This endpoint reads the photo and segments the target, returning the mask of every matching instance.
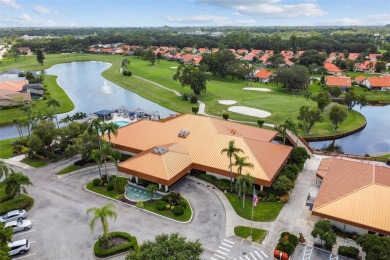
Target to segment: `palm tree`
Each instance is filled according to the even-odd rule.
[[[158,189],[156,184],[149,184],[146,189],[148,192],[150,196],[151,201],[152,199],[154,194],[157,189]]]
[[[234,146],[234,140],[231,140],[229,143],[228,148],[223,149],[221,152],[221,154],[227,153],[226,154],[230,161],[229,167],[230,165],[230,177],[231,189],[231,193],[233,190],[233,184],[232,167],[232,157],[236,155],[237,153],[242,152],[243,152],[243,150]]]
[[[51,107],[51,106],[53,107],[53,111],[55,115],[57,126],[58,129],[59,127],[58,120],[56,111],[56,107],[60,107],[61,105],[59,101],[55,99],[51,98],[52,99],[49,99],[47,103],[47,107]]]
[[[95,133],[97,134],[98,138],[99,150],[101,150],[101,146],[100,133],[104,132],[103,131],[103,126],[100,120],[101,119],[95,118],[97,119],[92,120],[89,126],[88,127],[87,131],[90,133],[94,132]]]
[[[108,204],[107,204],[101,208],[93,207],[94,208],[89,208],[87,211],[88,217],[91,212],[93,212],[93,216],[90,222],[90,227],[91,231],[93,231],[95,227],[96,222],[99,220],[101,221],[103,228],[103,237],[107,239],[109,232],[109,227],[108,223],[107,218],[113,218],[115,221],[117,217],[117,213],[113,210],[116,207],[112,204],[110,203]]]
[[[9,165],[2,161],[0,161],[0,181],[4,175],[6,180],[8,178],[8,174],[14,172],[12,168]]]
[[[107,178],[109,177],[107,169],[107,159],[114,162],[116,166],[117,164],[117,160],[119,157],[119,152],[116,151],[112,149],[110,144],[106,142],[103,142],[101,148],[100,152],[101,150],[102,157],[104,161],[105,166],[105,170]]]
[[[237,171],[239,175],[240,176],[244,167],[252,168],[255,166],[251,163],[245,161],[249,158],[247,156],[241,157],[240,157],[237,155],[235,155],[235,161],[233,165],[233,166],[237,166]],[[241,191],[239,188],[238,191],[239,197],[241,192]]]
[[[298,130],[297,126],[293,121],[291,118],[287,118],[284,123],[284,124],[278,126],[278,131],[282,133],[283,143],[284,145],[286,140],[287,130],[288,130],[297,135]]]
[[[95,149],[94,149],[91,151],[90,158],[91,159],[95,160],[96,164],[97,163],[99,171],[100,178],[102,179],[101,167],[103,162],[103,156],[101,150]]]
[[[6,192],[10,195],[11,198],[13,198],[17,195],[20,196],[21,191],[25,193],[27,193],[27,189],[23,186],[27,186],[32,185],[32,184],[29,178],[22,173],[20,172],[12,172],[4,182],[6,188]]]
[[[21,127],[22,127],[22,121],[19,119],[15,118],[13,119],[12,120],[12,124],[13,122],[12,126],[16,126],[20,139],[22,139],[23,135]]]
[[[67,124],[72,121],[72,119],[68,114],[67,116],[59,121],[61,123]]]
[[[118,132],[118,128],[119,128],[117,124],[110,122],[112,123],[104,123],[102,127],[102,132],[107,134],[109,141],[110,145],[111,144],[110,139],[111,141],[111,133],[115,135],[113,136],[117,136]]]
[[[31,128],[33,124],[33,113],[32,108],[33,106],[31,102],[30,104],[22,106],[19,108],[27,117],[25,121],[24,121],[26,128],[27,126],[28,133],[28,137],[30,137],[31,132]]]
[[[127,67],[130,62],[131,61],[126,58],[124,58],[123,60],[122,58],[121,67],[123,69],[127,68]]]
[[[235,186],[236,186],[236,189],[241,190],[243,199],[243,210],[245,206],[245,196],[247,192],[247,191],[252,189],[253,181],[254,183],[253,177],[251,177],[247,172],[247,175],[240,175],[237,179]]]

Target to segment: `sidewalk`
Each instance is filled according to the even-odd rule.
[[[2,161],[12,166],[15,166],[24,169],[32,169],[34,168],[24,163],[20,162],[22,160],[26,157],[25,156],[23,153],[22,155],[20,155],[6,159],[0,159]]]

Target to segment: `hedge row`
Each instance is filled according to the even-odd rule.
[[[338,254],[344,256],[355,259],[357,259],[357,258],[359,254],[359,249],[355,247],[349,246],[340,246],[338,249]]]
[[[131,250],[138,250],[138,248],[137,239],[129,234],[124,232],[112,232],[107,236],[110,238],[116,237],[120,237],[128,240],[129,242],[123,244],[119,246],[105,250],[100,247],[99,241],[96,242],[94,246],[94,252],[97,257],[107,257]]]
[[[219,179],[216,177],[212,175],[208,175],[204,173],[193,173],[192,175],[196,177],[206,181],[210,183],[215,185],[216,187],[222,191],[226,190],[230,190],[230,181],[226,179]]]
[[[286,253],[290,256],[292,255],[295,249],[299,242],[299,240],[297,236],[288,232],[282,232],[280,236],[280,238],[276,247],[276,249]]]
[[[19,195],[21,196],[16,196],[14,199],[3,202],[0,205],[0,215],[2,215],[10,211],[18,209],[23,209],[27,210],[33,206],[34,200],[30,197],[24,194]]]

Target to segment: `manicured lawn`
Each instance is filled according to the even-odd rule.
[[[26,164],[32,167],[38,168],[44,166],[48,164],[48,162],[47,161],[39,160],[35,160],[27,158],[25,158],[21,160],[21,162]]]
[[[271,116],[264,119],[266,123],[280,124],[283,123],[287,115],[296,121],[298,115],[299,109],[302,105],[307,105],[311,107],[316,107],[316,103],[311,100],[307,100],[301,95],[292,95],[288,90],[284,89],[279,85],[273,84],[252,83],[251,86],[246,86],[243,80],[222,79],[217,77],[212,77],[207,86],[207,92],[202,94],[199,99],[206,103],[206,112],[215,115],[220,116],[227,112],[228,106],[219,104],[217,100],[226,99],[238,100],[237,106],[247,106],[265,110],[271,112]],[[182,113],[191,113],[191,108],[193,105],[186,101],[183,101],[173,93],[136,77],[126,77],[121,75],[119,70],[121,62],[122,56],[117,55],[71,54],[56,54],[54,55],[46,55],[45,64],[42,66],[37,63],[35,59],[28,57],[14,61],[8,61],[0,66],[0,70],[4,70],[12,68],[40,70],[55,64],[64,62],[97,60],[112,63],[111,67],[102,73],[104,77],[113,82],[140,95],[172,110]],[[181,93],[192,93],[188,87],[182,88],[179,82],[173,80],[172,78],[179,63],[163,60],[153,65],[137,57],[128,57],[131,62],[128,68],[135,75],[155,82]],[[353,115],[349,115],[354,112],[349,112],[347,121],[342,125],[339,131],[342,132],[349,131],[362,125],[364,121],[363,116]],[[316,124],[312,130],[312,136],[327,135],[332,135],[331,123],[328,116],[324,116],[325,120],[322,124]],[[252,117],[231,112],[228,112],[231,120],[232,119],[256,122],[259,119]],[[245,87],[251,87],[268,88],[272,90],[271,92],[252,91],[246,91],[242,89]]]
[[[277,202],[259,202],[257,206],[254,209],[253,220],[256,221],[266,222],[275,220],[280,212],[284,205],[283,203]],[[252,208],[252,202],[251,198],[245,199],[245,209],[242,208],[242,199],[238,198],[237,194],[225,193],[226,196],[233,207],[236,213],[240,216],[246,219],[251,220]]]
[[[43,75],[43,83],[46,87],[48,92],[50,93],[50,97],[60,102],[61,106],[56,109],[56,113],[63,113],[68,112],[74,109],[74,105],[73,103],[62,88],[56,83],[57,76],[49,75]],[[25,118],[26,116],[21,112],[19,108],[11,108],[13,109],[0,110],[0,124],[4,124],[12,122],[12,119],[19,118]],[[36,116],[40,111],[43,115],[48,111],[52,111],[52,108],[48,108],[47,105],[48,100],[36,100],[32,101],[33,107],[33,112]]]
[[[163,216],[182,222],[186,222],[186,221],[190,220],[191,216],[192,216],[192,212],[190,207],[188,201],[183,198],[187,204],[187,206],[185,210],[183,215],[179,216],[175,216],[170,210],[159,210],[156,208],[156,204],[158,200],[148,201],[144,201],[144,209]],[[123,194],[118,194],[115,190],[111,191],[107,191],[105,186],[93,186],[92,181],[85,186],[89,190],[103,195],[114,199],[119,199],[123,198]],[[116,177],[119,178],[124,178],[122,177]]]
[[[12,148],[13,148],[10,144],[10,142],[19,139],[17,138],[12,138],[10,139],[0,140],[0,158],[9,159],[7,158],[13,157],[14,153],[13,155]]]
[[[260,229],[254,228],[252,228],[252,240],[253,242],[262,243],[268,233],[268,232],[269,231]],[[240,226],[236,226],[234,229],[234,231],[235,235],[236,235],[243,238],[247,238],[249,237],[251,232],[251,228],[250,227]]]
[[[57,175],[61,175],[66,174],[70,172],[72,172],[80,169],[84,167],[79,166],[71,165],[63,169],[59,172],[58,171]]]

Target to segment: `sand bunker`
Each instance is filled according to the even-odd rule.
[[[179,67],[169,67],[172,69],[177,69]]]
[[[237,101],[233,100],[218,100],[219,105],[220,104],[227,105],[232,105],[237,103]]]
[[[270,116],[271,114],[270,112],[258,109],[242,106],[233,106],[228,108],[229,111],[241,114],[252,116],[260,118],[264,118]]]
[[[266,88],[253,88],[249,87],[247,88],[243,88],[243,90],[250,90],[259,91],[266,92],[270,92],[273,90]]]

